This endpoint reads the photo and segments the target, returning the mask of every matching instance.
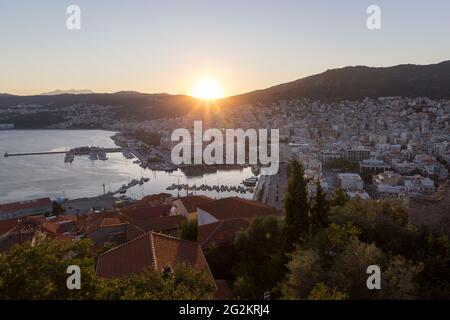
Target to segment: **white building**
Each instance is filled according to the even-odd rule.
[[[337,179],[338,183],[342,189],[352,191],[364,191],[364,183],[362,179],[359,174],[351,173],[341,173],[340,175],[339,173]]]

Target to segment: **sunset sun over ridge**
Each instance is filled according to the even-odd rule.
[[[210,78],[203,78],[197,82],[194,87],[192,91],[192,96],[199,99],[203,99],[207,100],[218,99],[223,98],[224,94],[222,86],[215,80]]]

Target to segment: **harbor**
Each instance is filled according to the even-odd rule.
[[[107,153],[114,153],[123,152],[122,148],[119,147],[115,148],[106,148],[91,146],[83,146],[74,148],[67,151],[54,151],[32,152],[11,153],[5,152],[3,157],[7,158],[12,157],[29,156],[50,155],[65,154],[64,163],[72,163],[76,156],[88,155],[90,160],[108,160]]]
[[[186,191],[188,195],[190,190],[194,192],[198,191],[202,191],[217,192],[217,193],[224,192],[235,192],[241,194],[250,193],[254,193],[255,189],[254,189],[258,181],[258,177],[251,177],[242,181],[240,185],[226,185],[220,184],[214,185],[202,184],[198,186],[194,184],[193,185],[185,184],[176,184],[174,183],[166,188],[166,190],[170,191],[174,190],[181,191],[181,190]]]
[[[109,195],[118,199],[124,197],[139,199],[146,195],[164,192],[174,196],[185,195],[188,189],[178,191],[178,184],[185,184],[189,186],[189,192],[214,198],[238,196],[248,199],[252,199],[251,189],[241,183],[254,175],[250,167],[236,166],[175,166],[167,161],[152,162],[158,152],[163,156],[169,154],[160,147],[142,148],[132,142],[123,146],[117,145],[111,138],[116,132],[96,130],[42,130],[30,131],[12,130],[0,136],[0,147],[3,155],[6,151],[11,157],[0,157],[0,172],[3,178],[0,182],[0,202],[12,202],[21,199],[31,199],[41,196],[48,196],[53,199],[69,199],[88,198],[99,195]],[[105,151],[107,160],[103,161],[101,150]],[[141,178],[149,178],[148,182],[139,183]],[[166,190],[171,185],[176,184],[176,189]],[[42,152],[48,152],[48,155],[38,155]],[[80,146],[101,146],[99,147],[78,147]],[[35,190],[42,190],[38,194]],[[30,154],[22,156],[15,155]]]

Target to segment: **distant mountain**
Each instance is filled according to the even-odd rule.
[[[255,91],[219,100],[218,104],[225,107],[260,102],[267,102],[300,98],[307,98],[325,100],[362,99],[366,97],[396,96],[413,97],[450,98],[450,61],[445,61],[437,64],[425,65],[401,65],[390,67],[379,68],[359,66],[328,70],[322,73],[266,89]],[[164,93],[156,94],[149,94],[132,91],[122,91],[111,94],[103,93],[93,93],[89,90],[57,90],[43,95],[27,96],[20,96],[5,94],[0,94],[0,108],[9,106],[33,104],[51,108],[54,112],[59,108],[78,104],[122,106],[117,113],[117,117],[124,119],[147,120],[161,118],[180,116],[191,110],[207,110],[200,107],[199,100],[185,95],[172,95]]]
[[[396,96],[413,97],[450,98],[450,60],[436,64],[424,65],[417,65],[407,64],[389,67],[376,67],[357,66],[328,70],[322,73],[272,87],[235,96],[224,99],[224,103],[233,105],[245,103],[266,102],[299,98],[306,98],[326,100],[361,99],[368,97]]]
[[[41,93],[41,95],[52,95],[71,94],[90,94],[94,93],[93,91],[85,89],[79,90],[70,89],[68,90],[64,90],[56,89],[56,90],[49,92],[45,93]]]
[[[198,104],[198,100],[189,96],[181,95],[155,94],[149,94],[129,91],[110,94],[111,93],[71,94],[42,95],[26,96],[8,95],[0,96],[0,108],[5,107],[19,105],[27,105],[32,104],[50,108],[56,111],[58,108],[70,106],[78,104],[99,105],[109,105],[122,107],[118,112],[117,116],[124,119],[148,120],[153,119],[179,116],[184,114]]]

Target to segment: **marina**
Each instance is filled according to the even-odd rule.
[[[211,185],[203,184],[198,186],[194,184],[195,185],[181,184],[177,184],[173,183],[173,184],[166,188],[166,190],[170,191],[174,190],[181,191],[181,190],[189,192],[190,191],[196,192],[197,191],[205,191],[221,193],[222,192],[235,192],[240,194],[249,193],[254,193],[254,187],[247,187],[232,185]]]
[[[0,154],[29,154],[29,156],[0,157],[0,175],[4,178],[0,180],[0,202],[11,202],[23,199],[30,199],[48,196],[53,199],[66,198],[73,199],[110,194],[117,198],[124,197],[139,199],[147,195],[164,192],[177,196],[186,195],[188,189],[182,190],[166,190],[169,186],[181,184],[189,186],[189,193],[201,194],[214,198],[237,196],[249,199],[253,197],[252,191],[241,183],[254,175],[249,167],[213,167],[201,168],[185,166],[176,167],[164,160],[160,162],[147,162],[147,155],[132,147],[128,149],[135,158],[129,159],[123,155],[123,146],[117,146],[111,138],[116,132],[99,130],[9,130],[0,134]],[[96,152],[90,158],[92,147],[78,147],[81,146],[101,146],[106,155]],[[157,149],[152,149],[152,155],[158,153],[165,154]],[[100,151],[98,147],[93,149]],[[107,160],[103,161],[105,155]],[[138,181],[132,183],[133,179]]]

